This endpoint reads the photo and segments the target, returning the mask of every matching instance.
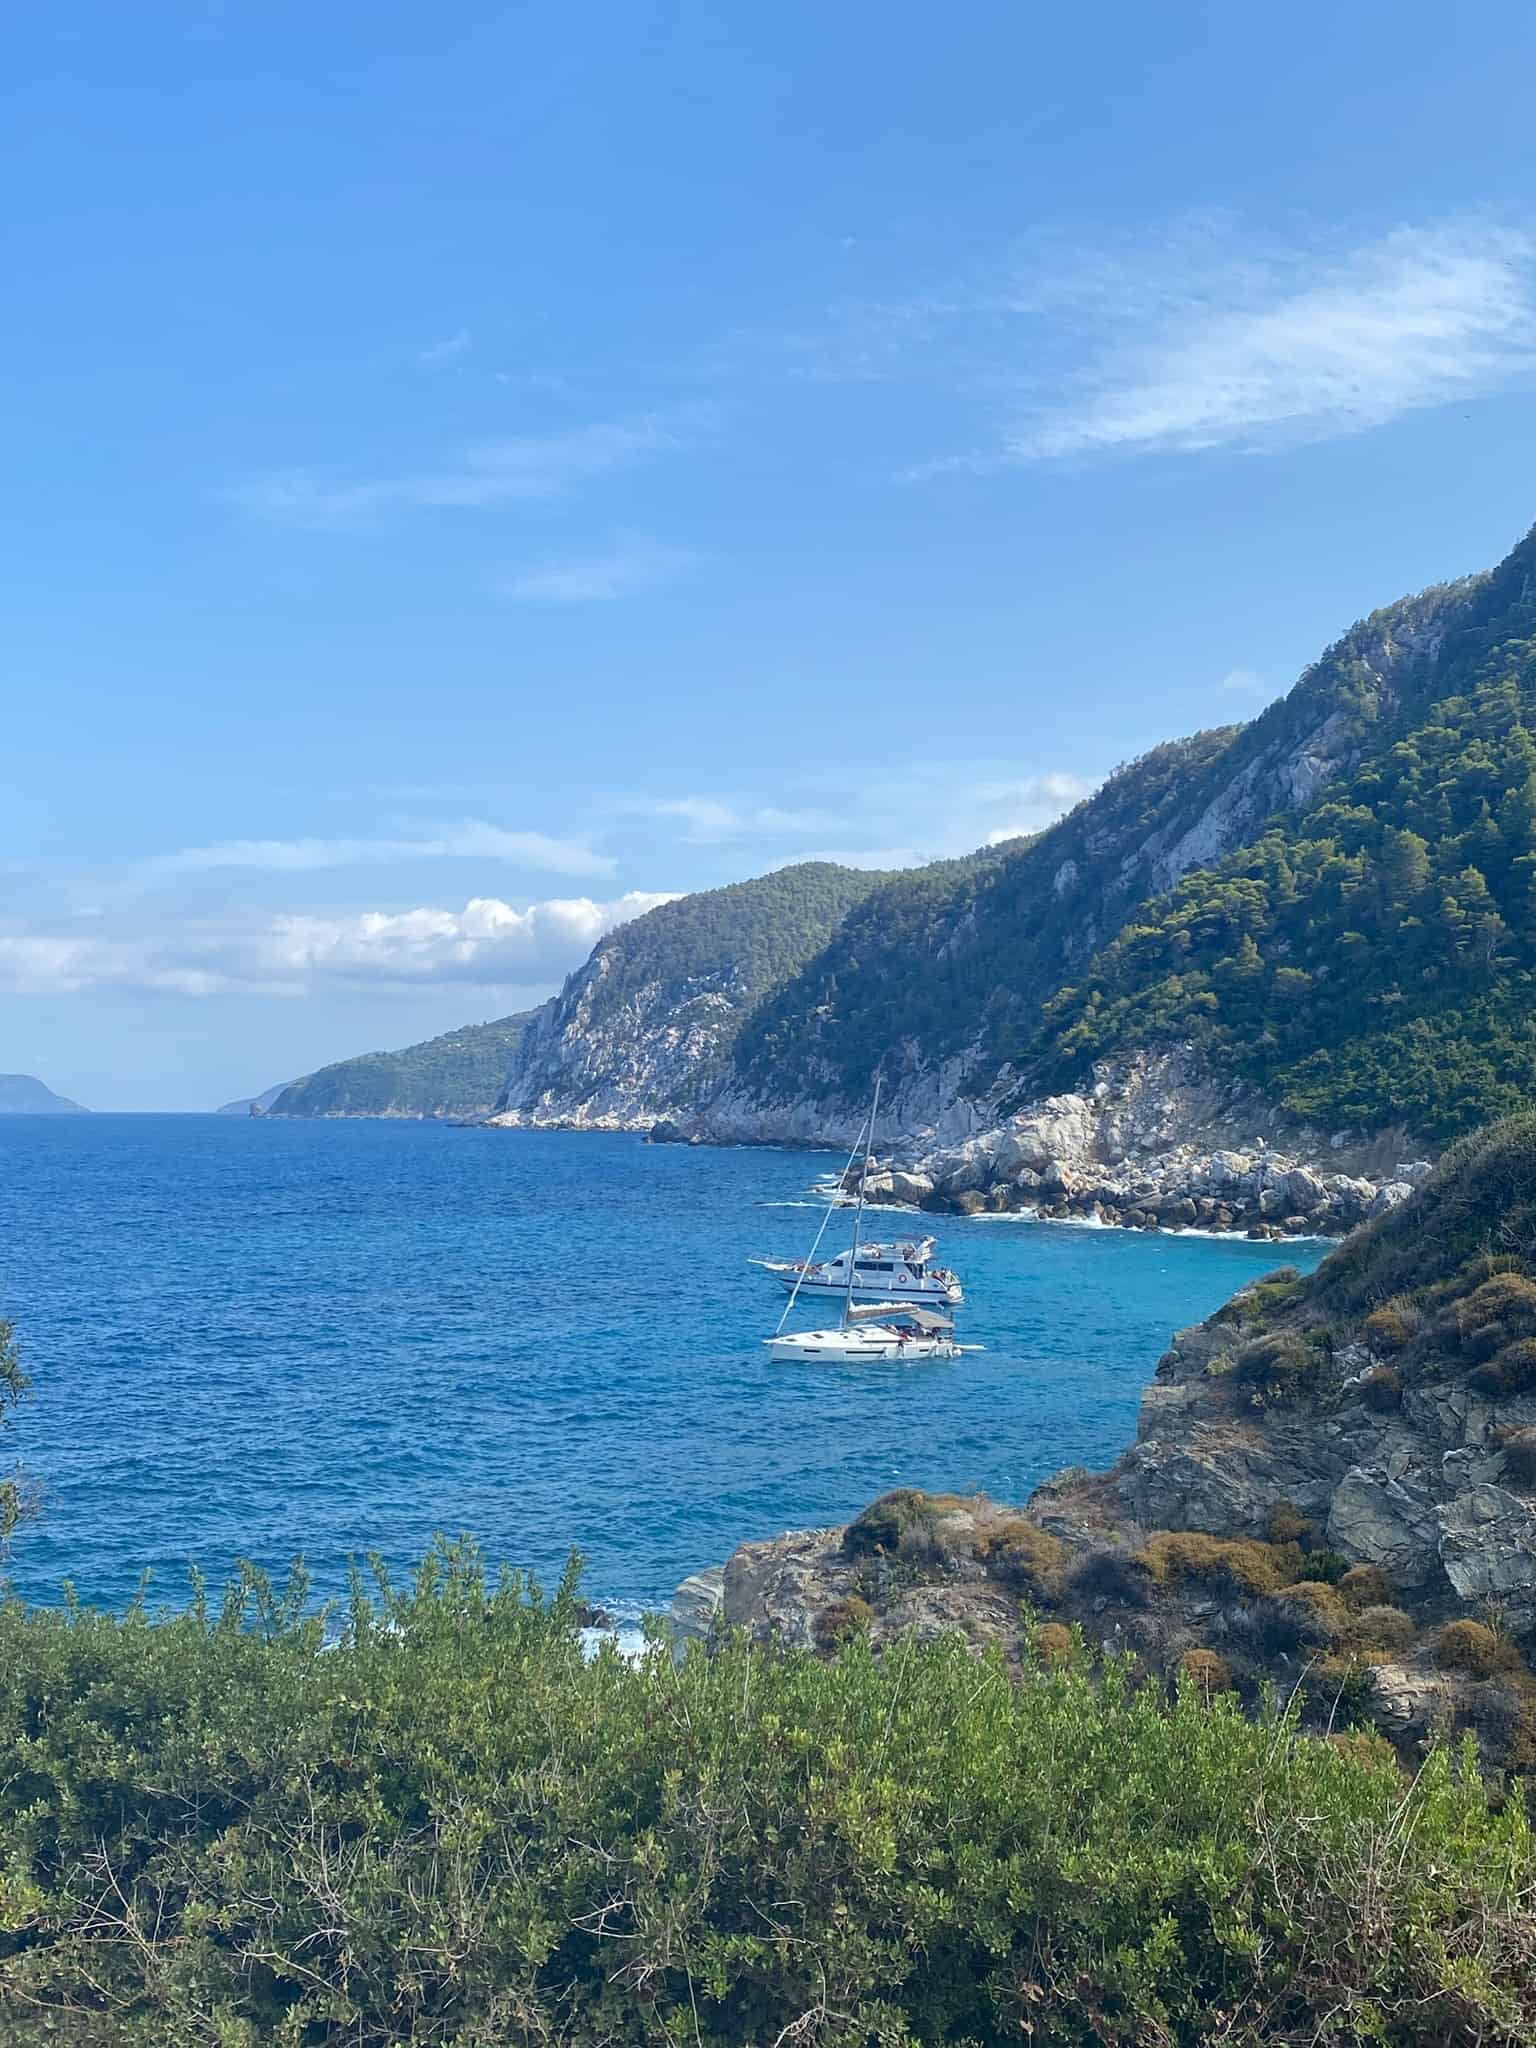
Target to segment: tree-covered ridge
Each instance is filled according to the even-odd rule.
[[[601,985],[593,1000],[593,1017],[620,1009],[638,993],[655,986],[713,981],[739,1005],[750,1006],[788,977],[830,937],[851,909],[866,897],[880,877],[829,862],[805,862],[739,883],[689,894],[647,912],[600,941],[592,960],[603,965]]]
[[[1096,1056],[1172,1040],[1194,1040],[1298,1114],[1344,1126],[1404,1121],[1428,1137],[1446,1137],[1536,1098],[1536,1042],[1530,1030],[1536,962],[1536,550],[1529,541],[1482,592],[1493,601],[1443,648],[1433,697],[1412,726],[1369,755],[1298,820],[1277,820],[1250,845],[1208,870],[1194,872],[1136,916],[1050,1006],[1031,1078],[1042,1085],[1075,1080]]]
[[[770,1095],[796,1089],[861,1090],[874,1070],[899,1045],[913,1064],[933,1062],[976,1047],[980,1066],[1005,1058],[1087,934],[1095,937],[1108,903],[1135,886],[1123,869],[1124,850],[1153,838],[1184,805],[1190,784],[1228,751],[1240,729],[1228,727],[1168,743],[1120,770],[1058,825],[1042,835],[894,876],[864,901],[821,954],[762,1007],[738,1043],[735,1067],[747,1085]]]
[[[463,1117],[489,1114],[532,1013],[526,1012],[450,1032],[394,1052],[373,1052],[330,1065],[286,1087],[271,1109],[274,1115],[314,1117]]]
[[[764,1096],[856,1092],[894,1051],[912,1067],[966,1055],[968,1088],[985,1089],[1002,1066],[1038,1049],[1043,1007],[1148,896],[1247,839],[1276,811],[1297,805],[1426,697],[1449,639],[1477,618],[1498,575],[1442,585],[1378,610],[1352,627],[1281,699],[1248,725],[1224,727],[1165,744],[1122,768],[1063,820],[1037,837],[893,878],[869,898],[818,957],[763,1006],[738,1043],[734,1065],[747,1088]]]

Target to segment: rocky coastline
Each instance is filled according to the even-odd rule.
[[[1258,1706],[1267,1687],[1304,1691],[1321,1726],[1374,1726],[1408,1757],[1442,1733],[1471,1730],[1496,1768],[1536,1769],[1536,1340],[1536,1279],[1474,1248],[1464,1223],[1487,1206],[1480,1192],[1442,1170],[1305,1279],[1287,1267],[1249,1285],[1207,1321],[1176,1333],[1142,1396],[1136,1440],[1107,1473],[1071,1468],[1040,1485],[1021,1507],[978,1496],[901,1491],[884,1496],[847,1524],[741,1544],[723,1566],[697,1572],[677,1590],[672,1621],[680,1639],[737,1629],[762,1642],[824,1653],[853,1631],[880,1645],[905,1632],[960,1634],[1021,1668],[1040,1641],[1130,1655],[1146,1673],[1196,1673]],[[1487,1177],[1500,1199],[1536,1216],[1536,1130],[1516,1182],[1507,1145]]]
[[[866,1189],[868,1200],[942,1214],[1008,1213],[1150,1230],[1193,1230],[1268,1239],[1339,1236],[1393,1209],[1430,1175],[1433,1163],[1405,1130],[1321,1132],[1295,1121],[1240,1086],[1222,1080],[1185,1047],[1097,1064],[1084,1091],[1042,1098],[946,1144],[888,1143],[872,1155]],[[656,1141],[711,1142],[709,1123],[673,1121],[651,1131]]]

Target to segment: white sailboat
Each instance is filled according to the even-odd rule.
[[[843,1282],[843,1311],[838,1327],[784,1335],[784,1326],[810,1276],[824,1274],[829,1268],[815,1266],[814,1255],[795,1271],[790,1296],[774,1336],[764,1341],[775,1358],[849,1362],[885,1360],[950,1359],[982,1347],[956,1344],[951,1317],[911,1299],[856,1305],[855,1296],[861,1276],[861,1233],[868,1151],[859,1179],[852,1248],[841,1263]],[[872,1139],[878,1108],[880,1085],[878,1079],[866,1128]],[[818,1291],[832,1291],[812,1280]]]
[[[780,1334],[765,1341],[775,1357],[788,1360],[848,1362],[953,1359],[966,1350],[980,1350],[979,1346],[962,1346],[953,1339],[953,1323],[941,1313],[913,1304],[856,1305],[848,1311],[848,1320],[838,1328]]]

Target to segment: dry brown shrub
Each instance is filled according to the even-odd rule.
[[[1519,1663],[1518,1654],[1508,1642],[1493,1629],[1479,1622],[1464,1619],[1450,1622],[1441,1628],[1435,1647],[1436,1662],[1444,1669],[1460,1671],[1474,1678],[1485,1678]]]
[[[1311,1547],[1315,1531],[1312,1518],[1308,1516],[1291,1500],[1280,1500],[1273,1505],[1268,1515],[1266,1533],[1270,1544],[1295,1544],[1303,1549]]]
[[[832,1603],[817,1614],[812,1624],[812,1633],[817,1643],[825,1648],[831,1648],[855,1635],[865,1632],[872,1626],[875,1618],[874,1611],[868,1602],[856,1595],[850,1595]]]
[[[1341,1753],[1370,1768],[1401,1776],[1402,1767],[1396,1752],[1387,1738],[1374,1728],[1359,1728],[1354,1730],[1333,1732],[1326,1739]]]
[[[1353,1566],[1342,1575],[1338,1582],[1338,1590],[1349,1605],[1358,1610],[1390,1603],[1393,1588],[1387,1574],[1378,1565],[1366,1563]]]
[[[1344,1636],[1350,1621],[1349,1610],[1336,1588],[1321,1581],[1300,1581],[1285,1588],[1279,1599],[1296,1618],[1303,1642],[1315,1647],[1330,1647]]]
[[[1231,1690],[1233,1682],[1231,1668],[1223,1657],[1208,1648],[1198,1647],[1185,1651],[1178,1664],[1181,1673],[1196,1683],[1208,1698],[1215,1693]]]
[[[1032,1636],[1032,1646],[1035,1654],[1043,1665],[1052,1668],[1070,1663],[1075,1646],[1072,1630],[1061,1623],[1047,1622],[1036,1627]]]
[[[1362,1328],[1367,1340],[1376,1348],[1391,1351],[1403,1349],[1412,1341],[1422,1321],[1422,1313],[1408,1297],[1398,1296],[1378,1307],[1365,1317]]]
[[[1255,1539],[1224,1539],[1193,1531],[1166,1531],[1153,1534],[1134,1559],[1157,1583],[1167,1585],[1186,1577],[1228,1588],[1249,1597],[1278,1590],[1286,1582],[1287,1548],[1266,1544]]]
[[[1359,1649],[1395,1652],[1408,1648],[1418,1633],[1417,1623],[1404,1610],[1389,1604],[1378,1604],[1367,1607],[1359,1613],[1350,1631],[1350,1639]]]
[[[983,1533],[977,1545],[977,1553],[990,1576],[1037,1599],[1052,1600],[1059,1594],[1069,1559],[1068,1549],[1058,1538],[1023,1516],[1012,1516],[991,1524]]]
[[[1517,1326],[1536,1326],[1536,1283],[1519,1272],[1500,1272],[1481,1283],[1457,1304],[1459,1325],[1464,1332],[1479,1329],[1493,1323]]]
[[[1506,1477],[1521,1486],[1536,1485],[1536,1427],[1510,1425],[1495,1432],[1495,1439],[1504,1456]]]

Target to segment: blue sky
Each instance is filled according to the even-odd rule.
[[[1114,766],[1164,737],[1253,714],[1356,616],[1408,589],[1493,562],[1536,518],[1536,14],[1526,6],[1041,7],[869,5],[314,6],[152,2],[31,9],[8,24],[0,130],[5,275],[4,647],[9,775],[0,826],[0,1060],[100,1108],[204,1108],[338,1057],[519,1008],[553,988],[608,924],[652,900],[816,854],[895,865],[1043,823]]]

